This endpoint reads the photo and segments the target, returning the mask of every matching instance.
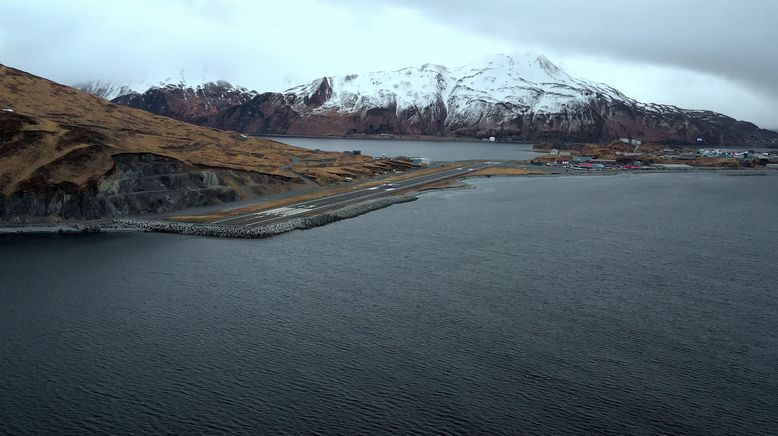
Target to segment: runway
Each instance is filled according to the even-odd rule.
[[[253,212],[213,221],[209,224],[241,226],[250,227],[268,224],[301,215],[333,209],[368,200],[390,195],[424,185],[438,182],[465,175],[473,171],[496,165],[490,161],[485,163],[469,164],[432,174],[423,175],[374,187],[361,189],[300,202],[277,208],[257,212]]]

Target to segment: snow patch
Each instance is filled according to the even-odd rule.
[[[328,112],[334,110],[346,113],[359,113],[374,108],[394,108],[398,114],[407,110],[419,110],[439,104],[444,104],[451,119],[468,120],[488,114],[490,108],[498,104],[507,105],[513,114],[534,113],[564,113],[590,103],[595,97],[623,101],[629,105],[642,105],[608,86],[573,77],[545,57],[534,52],[514,57],[503,55],[487,56],[463,66],[450,68],[441,65],[429,64],[392,71],[374,72],[336,77],[327,77],[332,87],[332,96],[312,112]],[[318,91],[322,78],[310,83],[292,88],[285,92],[301,97],[296,100],[300,111],[312,110],[305,107],[304,98]]]

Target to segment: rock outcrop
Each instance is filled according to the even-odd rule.
[[[47,219],[86,220],[149,214],[160,214],[192,207],[213,205],[238,200],[240,196],[231,181],[241,176],[241,188],[252,189],[258,195],[274,192],[282,192],[291,188],[292,182],[289,178],[214,168],[192,167],[172,158],[146,153],[125,153],[112,156],[114,165],[99,182],[80,186],[70,182],[46,185],[45,180],[32,180],[7,197],[0,196],[0,222],[13,223],[39,222]]]

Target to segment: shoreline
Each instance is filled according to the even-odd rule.
[[[111,233],[131,233],[140,231],[140,229],[125,226],[112,219],[102,219],[104,220],[58,223],[51,224],[43,223],[21,224],[0,224],[0,239],[18,236],[33,236],[40,235],[63,236],[70,236],[89,235]]]
[[[330,136],[314,135],[305,135],[295,134],[291,135],[281,134],[264,134],[260,135],[251,135],[249,136],[260,138],[294,138],[339,140],[337,139],[352,140],[375,140],[398,141],[418,141],[441,142],[450,142],[479,143],[484,142],[502,144],[511,144],[536,145],[537,141],[487,141],[483,139],[464,137],[430,136],[431,135],[401,135],[403,134],[380,136],[382,135],[370,135],[366,134],[360,135],[334,135]]]
[[[242,238],[265,238],[292,231],[312,228],[354,217],[395,204],[415,201],[420,195],[439,190],[458,189],[475,189],[467,181],[472,179],[498,177],[573,177],[580,176],[589,177],[622,175],[718,173],[727,176],[743,177],[754,176],[778,176],[778,170],[769,169],[696,168],[690,169],[622,170],[570,170],[561,172],[557,169],[541,169],[529,171],[512,166],[491,167],[492,171],[486,174],[468,174],[445,181],[420,186],[402,194],[361,202],[342,208],[290,219],[276,223],[252,228],[224,225],[214,225],[206,223],[180,222],[169,220],[161,220],[156,217],[122,217],[88,221],[51,223],[7,224],[0,223],[0,240],[16,236],[56,235],[63,236],[71,236],[97,234],[146,232],[177,233],[187,235]],[[508,171],[500,173],[500,168]]]

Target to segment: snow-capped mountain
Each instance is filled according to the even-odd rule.
[[[508,103],[533,111],[555,113],[563,110],[571,104],[586,102],[591,94],[598,92],[620,99],[627,99],[617,91],[607,86],[574,79],[543,56],[514,59],[502,54],[452,69],[440,65],[426,64],[418,68],[409,68],[388,72],[378,72],[340,77],[329,77],[290,89],[286,92],[302,96],[310,96],[317,92],[324,80],[333,91],[330,97],[319,109],[338,108],[342,111],[355,111],[368,107],[385,107],[396,106],[398,111],[422,107],[442,101],[448,106],[462,109],[470,102],[480,101],[491,104]]]
[[[695,143],[700,136],[712,144],[753,145],[770,145],[778,136],[747,122],[741,122],[714,112],[686,110],[671,106],[637,102],[610,86],[573,77],[543,56],[527,54],[519,56],[490,56],[464,66],[453,68],[430,64],[393,71],[320,78],[280,93],[255,93],[225,85],[213,88],[177,86],[155,87],[141,94],[126,94],[116,98],[117,102],[196,123],[254,134],[270,133],[320,135],[378,134],[441,135],[476,137],[493,136],[507,140],[604,141],[624,137],[654,141]]]
[[[110,99],[116,103],[147,110],[159,114],[198,124],[207,124],[207,119],[228,108],[249,102],[257,93],[242,87],[237,87],[225,81],[215,81],[194,85],[190,85],[182,81],[176,82],[162,82],[145,88],[128,86],[104,88],[97,88],[97,92],[81,88],[99,96],[112,95],[108,92],[113,92],[117,96]]]
[[[169,76],[163,79],[155,80],[148,79],[136,81],[125,81],[117,79],[105,80],[98,80],[89,82],[74,84],[73,87],[77,88],[103,98],[111,100],[130,94],[141,94],[153,88],[164,88],[168,86],[172,86],[182,88],[196,88],[214,80],[207,80],[205,75],[201,75],[195,80],[183,70],[176,75]]]
[[[135,86],[131,84],[120,82],[116,82],[108,80],[97,80],[97,81],[75,84],[74,87],[94,95],[108,100],[112,100],[126,94],[135,93],[140,93],[144,92],[152,86],[144,83],[139,86]]]
[[[100,97],[133,107],[144,108],[155,107],[157,113],[194,122],[203,117],[212,115],[228,107],[247,102],[258,93],[242,87],[237,87],[223,80],[213,80],[213,76],[204,72],[198,75],[181,70],[177,75],[156,81],[148,80],[133,82],[109,81],[96,81],[74,86],[80,89]]]

